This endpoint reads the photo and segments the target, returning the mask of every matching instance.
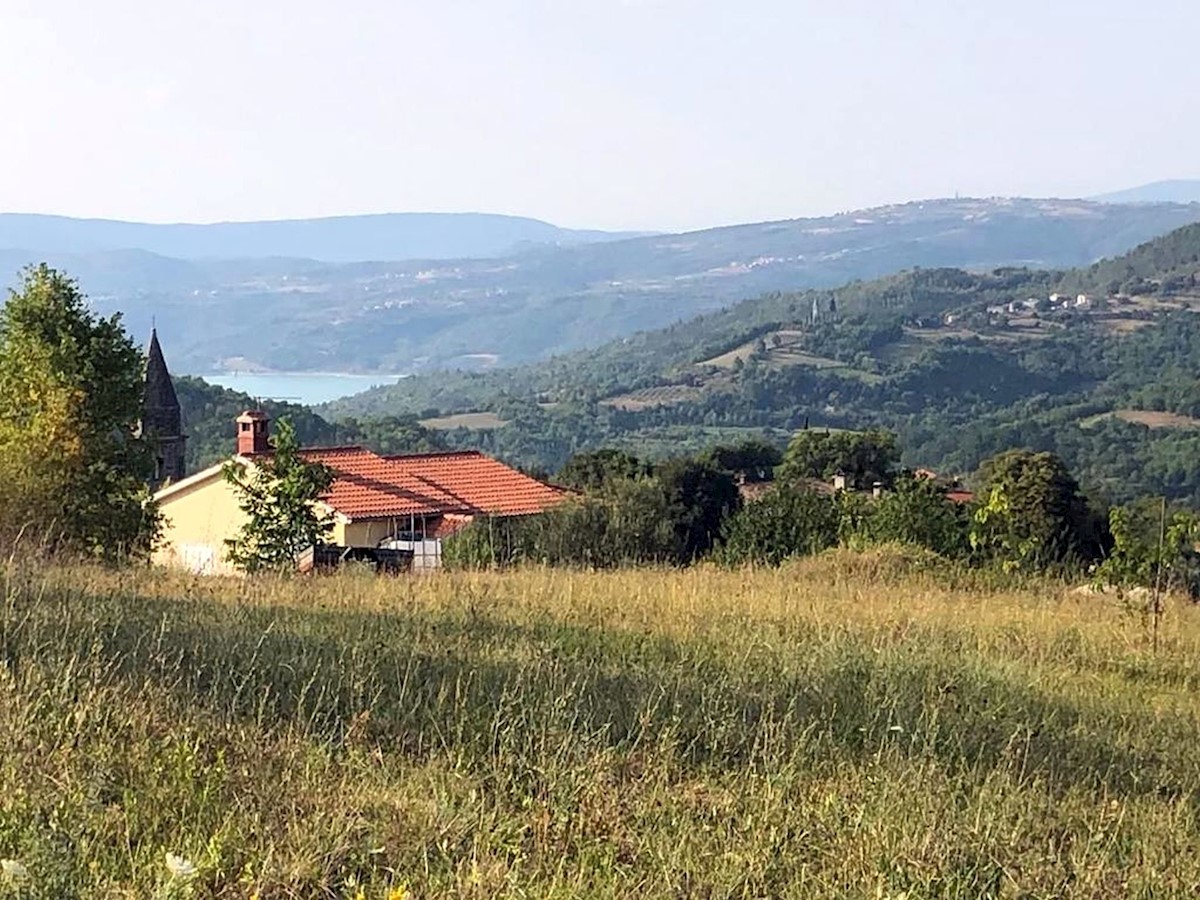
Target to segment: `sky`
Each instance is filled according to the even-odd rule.
[[[159,0],[0,0],[0,211],[164,221],[251,220],[398,211],[477,211],[529,215],[572,227],[671,230],[830,213],[913,199],[962,195],[1083,196],[1161,179],[1200,177],[1195,40],[1200,31],[1200,4],[1190,0],[821,0]]]

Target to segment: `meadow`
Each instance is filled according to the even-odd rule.
[[[778,897],[1193,897],[1200,889],[1200,611],[1184,601],[1168,601],[1155,648],[1142,611],[1117,597],[1087,595],[1050,581],[1009,589],[947,578],[881,550],[867,555],[837,552],[772,570],[569,572],[537,569],[380,580],[352,573],[309,580],[201,580],[151,571],[8,563],[0,608],[0,865],[0,897],[74,898]]]

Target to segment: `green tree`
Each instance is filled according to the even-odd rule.
[[[751,563],[777,565],[790,557],[815,553],[835,545],[838,540],[839,514],[833,498],[802,487],[779,483],[759,499],[748,502],[725,523],[720,559],[730,564]]]
[[[110,560],[147,553],[158,530],[158,518],[145,484],[153,466],[150,448],[136,434],[141,405],[144,358],[122,328],[119,315],[103,318],[92,314],[75,281],[43,264],[23,271],[21,284],[0,311],[0,481],[0,497],[9,521],[51,540],[54,546],[90,553]]]
[[[281,570],[294,566],[297,554],[309,547],[324,541],[332,528],[332,515],[321,510],[317,502],[334,481],[334,472],[325,465],[306,461],[300,453],[295,431],[287,418],[278,421],[271,454],[254,460],[251,466],[235,461],[226,462],[223,470],[225,479],[237,489],[240,507],[247,517],[237,536],[225,542],[228,560],[244,571]]]
[[[736,512],[740,504],[740,495],[736,484],[730,475],[709,463],[690,459],[668,460],[657,468],[655,476],[666,498],[669,519],[676,538],[676,562],[688,564],[698,559],[711,549],[719,536],[726,518]]]
[[[1052,453],[1023,450],[1011,450],[985,461],[979,473],[981,501],[974,514],[970,535],[971,546],[985,556],[997,560],[1007,569],[1040,570],[1056,565],[1097,558],[1104,549],[1103,533],[1076,482],[1061,459]]]
[[[875,504],[867,529],[868,538],[875,543],[903,543],[921,546],[947,557],[963,556],[970,550],[969,535],[970,518],[964,507],[948,501],[943,488],[931,479],[915,477],[908,472],[896,478],[891,488]]]
[[[1195,597],[1200,591],[1200,555],[1196,550],[1196,541],[1200,534],[1200,519],[1193,511],[1167,508],[1164,501],[1147,498],[1124,506],[1111,508],[1109,515],[1109,527],[1113,541],[1112,549],[1096,572],[1100,583],[1121,587],[1161,587],[1165,589],[1183,589]]]
[[[571,456],[559,471],[555,480],[562,485],[586,491],[598,491],[617,481],[641,478],[649,473],[649,467],[636,457],[621,450],[607,448],[594,451],[578,453]]]
[[[336,423],[338,430],[349,441],[362,444],[376,452],[386,455],[437,452],[447,449],[447,444],[441,432],[423,426],[417,417],[412,415],[396,416],[391,415],[360,420],[348,419]]]
[[[877,481],[888,481],[899,458],[895,434],[886,431],[874,430],[857,432],[845,431],[822,431],[805,429],[796,433],[786,449],[778,475],[782,479],[798,482],[804,479],[828,479],[837,474],[844,474],[852,484],[867,485]]]
[[[732,445],[721,445],[713,448],[702,455],[702,459],[725,471],[741,477],[748,482],[772,481],[775,467],[782,463],[782,454],[778,447],[767,441],[756,438],[751,438]]]

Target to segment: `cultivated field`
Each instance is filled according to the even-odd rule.
[[[1155,653],[1144,617],[1114,597],[1085,596],[1051,584],[1004,591],[923,574],[892,554],[826,556],[773,572],[649,571],[600,574],[531,571],[381,580],[350,574],[330,579],[238,582],[80,569],[8,568],[0,614],[0,856],[0,895],[43,898],[526,897],[1192,897],[1200,888],[1200,614],[1188,604],[1169,602]]]
[[[507,422],[494,413],[485,411],[461,413],[421,420],[420,424],[425,427],[436,430],[451,430],[459,428],[465,428],[471,430],[490,430],[503,427]]]
[[[635,411],[662,406],[676,405],[698,399],[702,393],[701,389],[694,386],[678,384],[679,385],[667,385],[641,389],[600,401],[605,405],[628,411]]]
[[[1152,429],[1164,428],[1177,429],[1194,429],[1200,427],[1200,419],[1174,413],[1158,411],[1129,409],[1121,409],[1112,412],[1099,414],[1085,418],[1079,423],[1084,427],[1090,427],[1107,418],[1115,418],[1131,423],[1144,425]]]

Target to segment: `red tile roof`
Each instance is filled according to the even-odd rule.
[[[453,452],[384,457],[362,447],[306,448],[301,453],[306,460],[323,463],[335,471],[336,477],[324,500],[331,507],[351,519],[373,519],[453,513],[466,516],[481,514],[508,516],[539,512],[560,501],[569,492],[542,483],[476,451]]]
[[[411,475],[438,486],[454,497],[459,509],[476,514],[508,516],[538,513],[559,502],[570,494],[568,490],[543,483],[477,451],[447,452],[393,456],[386,458]]]
[[[304,449],[301,453],[306,460],[325,464],[335,471],[336,477],[329,492],[323,498],[329,506],[351,519],[378,518],[433,514],[462,507],[453,496],[438,486],[408,472],[394,462],[361,447]]]

